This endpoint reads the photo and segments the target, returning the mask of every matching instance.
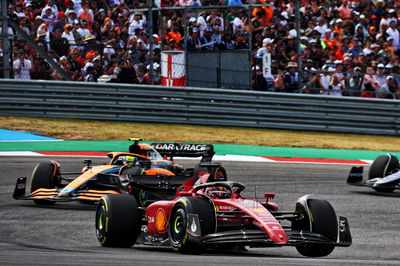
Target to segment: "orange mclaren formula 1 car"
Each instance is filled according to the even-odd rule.
[[[157,176],[163,176],[167,179],[175,179],[179,183],[193,175],[193,169],[185,169],[180,165],[173,161],[174,157],[201,157],[201,163],[203,166],[210,165],[205,168],[214,176],[226,176],[226,171],[218,164],[210,163],[214,154],[213,145],[198,144],[158,143],[147,144],[139,143],[143,139],[131,139],[135,143],[129,146],[129,152],[112,152],[107,155],[110,159],[109,163],[105,165],[92,166],[91,160],[84,160],[85,165],[81,172],[71,173],[62,173],[59,162],[51,161],[38,164],[33,171],[31,181],[31,194],[25,195],[27,177],[18,177],[13,197],[16,199],[31,200],[38,204],[51,204],[58,201],[86,201],[97,202],[103,195],[110,194],[120,194],[128,191],[135,191],[138,200],[143,202],[151,198],[156,201],[158,197],[164,198],[164,196],[149,192],[143,192],[139,189],[136,190],[129,187],[129,181],[124,179],[128,175],[146,175],[148,179]]]

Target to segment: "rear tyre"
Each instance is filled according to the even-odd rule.
[[[371,165],[369,172],[369,179],[380,178],[382,178],[386,176],[391,174],[399,168],[399,163],[398,159],[395,155],[391,154],[386,155],[378,156]],[[393,192],[395,188],[383,188],[379,187],[381,188],[372,188],[375,190],[379,192]]]
[[[338,226],[336,214],[332,206],[328,201],[316,199],[307,199],[308,211],[306,210],[306,206],[300,202],[297,202],[296,207],[296,212],[302,214],[302,218],[292,222],[292,230],[300,230],[309,231],[320,234],[332,241],[336,243],[338,234]],[[297,251],[303,256],[312,257],[320,257],[329,255],[334,250],[335,246],[331,245],[315,244],[305,244],[300,246],[296,246]]]
[[[39,163],[33,171],[31,179],[31,193],[35,191],[40,188],[51,189],[58,187],[61,183],[59,175],[60,175],[60,168],[56,162],[47,162],[43,163]],[[53,204],[56,202],[52,201],[35,199],[34,201],[36,204],[47,205]]]
[[[146,204],[148,193],[144,192],[141,190],[133,186],[134,187],[126,187],[129,183],[129,176],[137,176],[146,175],[146,173],[144,169],[139,166],[135,166],[131,167],[126,167],[122,169],[120,176],[121,183],[126,189],[129,193],[135,197],[139,206],[145,206]]]
[[[100,199],[96,213],[96,235],[99,242],[102,246],[109,247],[130,247],[134,245],[140,233],[141,227],[141,212],[138,208],[136,198],[128,194],[107,194]]]
[[[132,167],[124,167],[122,170],[121,176],[128,175],[145,175],[145,173],[144,169],[139,166],[134,166]]]
[[[202,249],[201,242],[201,237],[216,232],[216,219],[215,212],[211,203],[207,199],[199,198],[193,198],[185,197],[177,201],[173,207],[169,218],[168,229],[168,233],[171,245],[173,249],[181,253],[190,254],[200,254]],[[194,241],[190,236],[187,229],[189,228],[190,223],[189,218],[189,214],[197,214],[199,219],[201,231],[198,241]]]

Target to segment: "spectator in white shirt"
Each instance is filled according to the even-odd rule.
[[[15,5],[15,9],[14,14],[18,16],[20,18],[25,17],[25,13],[23,9],[23,7],[21,3],[18,3]]]
[[[398,51],[400,48],[400,33],[398,29],[396,28],[397,26],[397,22],[394,20],[392,20],[389,25],[389,27],[386,31],[386,32],[389,36],[393,38],[393,47],[395,51]]]
[[[322,94],[328,95],[329,87],[329,85],[331,81],[331,74],[327,73],[322,73],[320,79],[320,83],[322,87],[321,95]],[[323,65],[322,70],[325,72],[331,70],[328,65]]]
[[[80,26],[77,30],[77,31],[80,35],[80,36],[84,37],[84,36],[92,34],[90,33],[92,32],[88,29],[87,25],[87,21],[85,20],[81,20],[79,26]]]
[[[207,29],[208,25],[206,21],[205,16],[208,14],[205,12],[201,12],[198,18],[197,17],[197,22],[199,29],[201,38],[203,35],[204,37],[204,31]]]
[[[342,90],[346,89],[342,81],[337,76],[333,75],[331,81],[329,85],[329,89],[328,94],[334,96],[342,96]]]
[[[325,34],[328,28],[328,27],[325,21],[322,17],[319,17],[318,20],[318,24],[315,28],[314,26],[314,30],[317,30],[320,34],[321,32],[321,39],[324,39],[325,38]]]
[[[54,1],[48,1],[47,5],[42,9],[41,16],[42,16],[42,18],[45,13],[47,9],[51,9],[52,13],[54,16],[58,14],[58,9],[57,5],[55,5]]]
[[[135,30],[139,28],[139,29],[143,29],[144,28],[143,25],[145,23],[146,19],[142,14],[134,14],[130,19],[130,23],[128,31],[130,37],[131,36],[135,35]]]
[[[241,12],[239,12],[232,22],[233,32],[234,33],[236,34],[237,33],[244,27],[244,23],[242,19],[243,17],[243,13]]]
[[[23,50],[19,50],[18,53],[18,58],[13,62],[14,78],[15,79],[31,80],[30,72],[32,65],[30,60],[25,58],[25,51]]]
[[[69,44],[70,44],[70,49],[74,49],[76,44],[76,43],[73,32],[72,33],[73,26],[70,24],[66,24],[64,27],[64,31],[62,35],[63,38],[67,39]]]

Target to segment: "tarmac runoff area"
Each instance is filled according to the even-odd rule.
[[[301,148],[276,147],[241,145],[214,144],[215,153],[214,160],[219,161],[269,162],[286,163],[338,164],[361,165],[369,165],[377,156],[388,153],[389,151],[344,150]],[[90,157],[100,157],[104,156],[111,151],[126,151],[131,142],[127,141],[91,141],[69,140],[60,140],[28,133],[0,129],[0,156],[67,156]],[[400,156],[399,152],[393,152],[395,155]]]

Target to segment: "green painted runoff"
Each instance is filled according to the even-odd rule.
[[[342,159],[349,159],[356,160],[360,159],[369,160],[373,160],[378,156],[390,152],[388,151],[352,150],[345,150],[306,148],[273,147],[267,146],[235,145],[223,144],[213,144],[217,155],[235,155],[258,156],[285,157],[321,158]],[[103,151],[107,152],[112,151],[127,151],[129,146],[133,142],[125,141],[93,141],[71,140],[66,140],[64,141],[21,141],[7,142],[9,141],[0,142],[0,151]],[[400,152],[393,152],[395,155],[400,156]]]

